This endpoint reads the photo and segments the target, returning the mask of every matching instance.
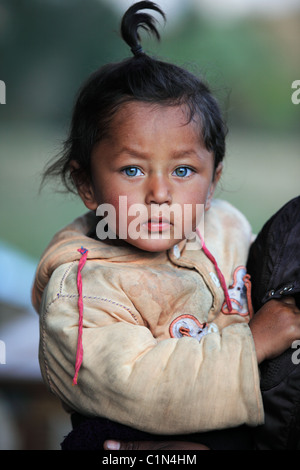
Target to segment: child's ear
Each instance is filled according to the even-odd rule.
[[[220,180],[223,168],[223,164],[224,163],[220,162],[215,170],[214,177],[213,181],[211,183],[206,201],[205,210],[206,211],[210,208],[212,199],[214,194],[214,192],[219,181]]]
[[[80,174],[80,167],[79,163],[74,160],[70,161],[70,173],[76,186],[78,194],[87,208],[91,210],[96,210],[98,205],[95,199],[95,197],[92,183],[89,178],[82,174]]]

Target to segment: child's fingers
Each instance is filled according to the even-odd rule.
[[[133,441],[127,442],[108,440],[104,442],[104,449],[107,450],[210,450],[207,446],[197,443],[181,441]]]
[[[121,443],[118,441],[108,440],[104,442],[104,446],[103,446],[105,450],[120,450],[121,448]]]

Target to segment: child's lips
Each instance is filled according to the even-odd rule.
[[[148,231],[153,232],[163,232],[167,230],[170,230],[170,228],[172,225],[172,224],[168,219],[164,218],[157,218],[153,217],[153,218],[148,219],[147,225],[148,229]]]

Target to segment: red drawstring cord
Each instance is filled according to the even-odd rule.
[[[225,300],[229,311],[230,313],[232,310],[232,306],[225,280],[223,275],[220,269],[219,268],[217,263],[214,257],[210,252],[206,246],[198,228],[197,227],[196,231],[201,241],[203,251],[208,258],[213,264],[215,268],[221,285],[225,296]]]
[[[79,261],[78,268],[77,277],[78,299],[79,318],[78,327],[78,337],[76,357],[75,370],[75,374],[73,380],[73,385],[77,385],[78,374],[82,363],[83,357],[82,333],[83,327],[83,310],[82,287],[82,281],[81,272],[86,262],[87,258],[88,250],[82,247],[77,250],[82,255]]]
[[[82,281],[81,272],[86,262],[87,258],[88,250],[82,247],[77,250],[82,255],[79,261],[78,268],[77,278],[78,298],[79,320],[78,327],[78,337],[76,357],[75,370],[75,374],[73,380],[73,385],[77,385],[78,374],[82,363],[83,357],[82,335],[83,323],[83,310],[82,287]],[[229,312],[233,311],[232,310],[232,306],[225,280],[223,275],[214,257],[210,252],[206,246],[202,237],[198,229],[195,229],[201,241],[203,251],[208,258],[213,264],[215,268],[221,285],[224,293],[225,299]],[[250,278],[246,275],[244,279],[247,288],[247,292],[248,302],[250,310],[250,317],[253,315],[252,304],[248,301],[251,300],[251,287]],[[182,335],[188,335],[188,332],[183,328]]]

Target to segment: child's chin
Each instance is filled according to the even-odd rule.
[[[171,248],[177,243],[179,242],[179,240],[167,239],[158,238],[160,239],[147,238],[149,239],[126,240],[128,241],[126,242],[132,245],[141,250],[149,252],[162,252],[167,250]]]

